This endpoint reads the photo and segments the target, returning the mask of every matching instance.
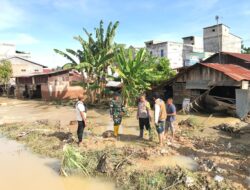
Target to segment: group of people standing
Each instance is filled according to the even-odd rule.
[[[165,139],[168,135],[169,130],[171,133],[170,143],[173,141],[174,137],[174,124],[176,113],[176,108],[174,104],[173,105],[173,100],[172,98],[168,98],[166,104],[165,103],[160,97],[158,93],[154,93],[153,97],[154,103],[154,122],[158,136],[160,145],[163,145],[164,138]],[[149,102],[146,100],[146,96],[141,94],[140,99],[138,104],[137,119],[139,120],[139,124],[140,130],[139,138],[143,138],[144,130],[145,127],[147,131],[148,129],[149,136],[149,140],[152,140],[152,133],[150,124],[152,120],[151,110]]]
[[[171,131],[171,136],[168,143],[172,142],[174,138],[174,123],[176,115],[176,108],[174,104],[172,98],[168,98],[166,103],[161,99],[158,93],[153,93],[154,107],[154,120],[152,116],[150,104],[146,99],[146,95],[140,95],[137,110],[137,114],[136,116],[139,122],[139,126],[140,130],[138,139],[143,139],[144,133],[145,128],[148,132],[149,136],[149,140],[152,140],[152,130],[151,123],[154,121],[155,127],[158,135],[159,140],[159,144],[162,146],[165,138],[168,138],[168,132]],[[110,117],[112,118],[114,125],[114,136],[118,138],[119,132],[119,128],[122,122],[122,118],[126,112],[124,105],[123,105],[118,93],[115,93],[113,98],[110,104]],[[83,102],[83,96],[79,96],[78,101],[75,106],[77,115],[78,125],[77,136],[78,134],[79,146],[82,142],[83,131],[86,125],[86,107]]]

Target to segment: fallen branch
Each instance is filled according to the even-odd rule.
[[[121,165],[127,161],[131,156],[135,154],[136,153],[133,153],[131,154],[125,158],[116,165],[115,170],[117,171]]]
[[[177,181],[175,180],[173,184],[163,189],[163,190],[167,190],[170,189],[175,186],[181,183],[182,183],[183,180],[179,180]]]

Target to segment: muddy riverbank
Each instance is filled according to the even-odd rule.
[[[97,188],[101,190],[107,190],[114,189],[114,185],[102,182],[97,180],[91,179],[85,179],[77,177],[73,177],[65,178],[59,176],[60,161],[56,159],[42,157],[37,155],[32,154],[25,146],[14,141],[7,139],[3,137],[0,137],[0,178],[1,180],[0,185],[0,189],[7,190],[35,190],[33,189],[40,190],[53,190],[82,190],[82,188],[90,190],[96,190]]]
[[[63,156],[63,148],[66,144],[71,146],[78,150],[87,160],[91,160],[92,166],[86,165],[92,177],[100,176],[113,180],[117,187],[121,189],[163,189],[171,186],[175,179],[172,180],[171,176],[180,177],[179,181],[178,188],[191,189],[207,188],[214,189],[248,189],[247,179],[249,178],[250,159],[250,141],[249,143],[250,134],[247,132],[242,133],[238,136],[227,132],[214,129],[213,127],[225,123],[235,126],[240,122],[240,129],[248,129],[247,123],[243,123],[234,118],[222,116],[211,116],[202,114],[190,115],[177,115],[177,122],[184,120],[188,118],[192,121],[192,126],[182,125],[178,126],[176,132],[176,141],[171,145],[165,143],[164,147],[158,147],[157,140],[155,134],[153,142],[148,140],[148,135],[145,130],[145,140],[138,140],[138,122],[135,116],[135,112],[131,112],[130,117],[125,118],[120,129],[120,135],[118,139],[110,138],[104,138],[102,135],[103,131],[112,130],[112,123],[107,109],[88,109],[88,126],[85,132],[85,137],[83,141],[83,146],[77,148],[76,139],[76,125],[73,121],[75,120],[75,113],[72,107],[65,106],[51,105],[47,103],[34,101],[23,101],[0,98],[0,133],[29,147],[31,151],[47,157],[56,158],[60,160]],[[100,159],[103,154],[108,154],[108,162],[111,166],[106,173],[101,173],[97,171],[97,166]],[[41,164],[50,172],[58,177],[58,167],[56,170],[49,165]],[[59,179],[59,185],[65,185],[64,180]],[[193,181],[191,185],[187,183],[189,180]],[[80,181],[86,181],[82,177]],[[217,178],[223,181],[218,182]],[[66,179],[71,181],[71,177]]]

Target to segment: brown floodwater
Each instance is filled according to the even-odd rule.
[[[78,177],[70,177],[66,178],[58,176],[60,164],[59,160],[43,158],[31,153],[22,145],[14,141],[4,138],[0,137],[0,190],[97,190],[110,190],[114,189],[114,185],[110,183],[104,182],[100,180],[94,179],[85,179]]]

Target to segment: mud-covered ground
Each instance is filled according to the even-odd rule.
[[[108,130],[112,130],[112,122],[109,116],[108,109],[100,109],[97,108],[88,110],[88,125],[85,131],[85,137],[83,145],[77,149],[83,152],[111,149],[136,151],[141,153],[131,158],[131,162],[125,170],[136,171],[155,171],[160,168],[179,166],[190,171],[195,174],[200,175],[204,177],[204,183],[201,187],[213,189],[248,189],[250,182],[250,128],[249,124],[231,117],[201,114],[189,115],[178,115],[176,125],[177,133],[175,142],[171,145],[164,144],[164,147],[158,147],[156,133],[153,142],[146,140],[148,139],[147,132],[145,132],[145,140],[137,140],[138,132],[138,123],[135,117],[135,112],[131,109],[130,116],[125,118],[120,129],[120,136],[117,140],[112,138],[103,138],[102,133]],[[0,98],[0,133],[24,143],[34,151],[47,156],[61,158],[63,146],[68,143],[72,143],[76,148],[75,137],[76,128],[74,107],[57,105],[38,101],[24,101],[13,99]],[[237,128],[239,132],[229,131],[212,128],[221,124],[225,123]],[[177,123],[187,119],[191,120],[192,125],[183,124],[178,126]],[[186,184],[189,189],[193,187]],[[213,184],[210,188],[208,184]]]

